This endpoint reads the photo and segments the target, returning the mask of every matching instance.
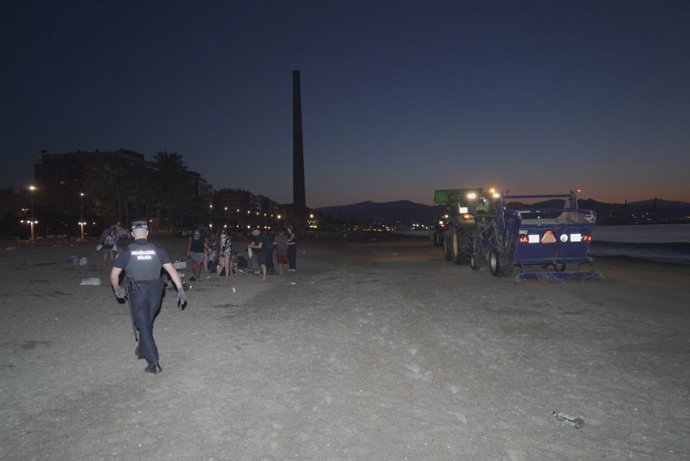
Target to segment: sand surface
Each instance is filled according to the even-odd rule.
[[[81,286],[81,279],[98,276],[107,283],[107,274],[92,244],[0,248],[0,459],[359,459],[392,460],[413,459],[506,460],[601,459],[690,460],[690,268],[619,258],[598,258],[598,269],[608,278],[603,282],[519,285],[442,260],[441,250],[419,238],[361,243],[301,242],[297,272],[272,277],[264,284],[255,274],[196,282],[188,293],[189,307],[182,312],[173,305],[174,296],[165,297],[155,330],[164,373],[156,376],[143,372],[144,363],[133,358],[134,343],[127,307],[116,303],[109,286]],[[561,425],[551,413],[554,408],[585,419],[584,429]],[[183,257],[185,241],[169,239],[157,241],[175,258]],[[69,264],[69,255],[86,255],[87,266]]]

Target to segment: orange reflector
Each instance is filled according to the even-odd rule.
[[[582,238],[583,241],[591,242],[592,241],[592,237],[588,235],[584,235]]]
[[[519,238],[519,243],[528,243],[528,239],[527,235],[520,235]]]
[[[541,239],[541,243],[555,243],[556,239],[553,233],[553,231],[549,230],[545,232]]]

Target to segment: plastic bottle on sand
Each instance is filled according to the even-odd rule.
[[[583,419],[578,417],[573,416],[561,411],[554,410],[550,413],[555,416],[557,420],[561,422],[562,424],[574,427],[580,430],[585,424]]]

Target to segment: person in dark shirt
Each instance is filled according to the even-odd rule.
[[[132,316],[138,335],[139,344],[135,350],[135,354],[138,359],[146,358],[148,365],[144,370],[150,373],[157,374],[161,372],[158,350],[153,335],[154,321],[160,309],[163,291],[163,286],[160,280],[161,267],[167,271],[176,287],[178,306],[182,309],[186,308],[187,302],[181,279],[167,254],[164,250],[148,241],[148,222],[144,220],[132,221],[132,234],[135,241],[118,254],[113,264],[110,276],[111,284],[117,299],[122,302],[128,296]],[[123,271],[129,280],[130,289],[125,289],[120,283],[120,277]]]
[[[269,237],[258,229],[254,229],[251,234],[254,237],[255,241],[249,245],[257,254],[259,264],[261,269],[262,278],[263,282],[267,280],[267,273],[268,259],[272,253],[272,246]]]
[[[296,271],[297,245],[297,237],[293,228],[288,226],[288,242],[287,240],[288,248],[287,252],[288,256],[288,271],[292,272]]]
[[[205,227],[199,226],[191,231],[188,247],[188,257],[191,259],[193,276],[188,280],[193,281],[200,279],[201,270],[202,266],[206,260],[206,248],[209,247],[208,236]]]

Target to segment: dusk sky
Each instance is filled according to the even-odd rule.
[[[292,70],[301,72],[307,206],[314,207],[348,204],[368,200],[379,202],[405,199],[431,205],[434,189],[491,186],[517,194],[560,193],[580,187],[581,197],[613,202],[659,198],[690,201],[690,7],[688,0],[610,1],[335,1],[323,0],[163,1],[6,1],[0,2],[0,161],[0,188],[29,186],[42,148],[52,153],[129,148],[151,158],[159,151],[177,152],[216,188],[243,188],[284,203],[292,202]]]

